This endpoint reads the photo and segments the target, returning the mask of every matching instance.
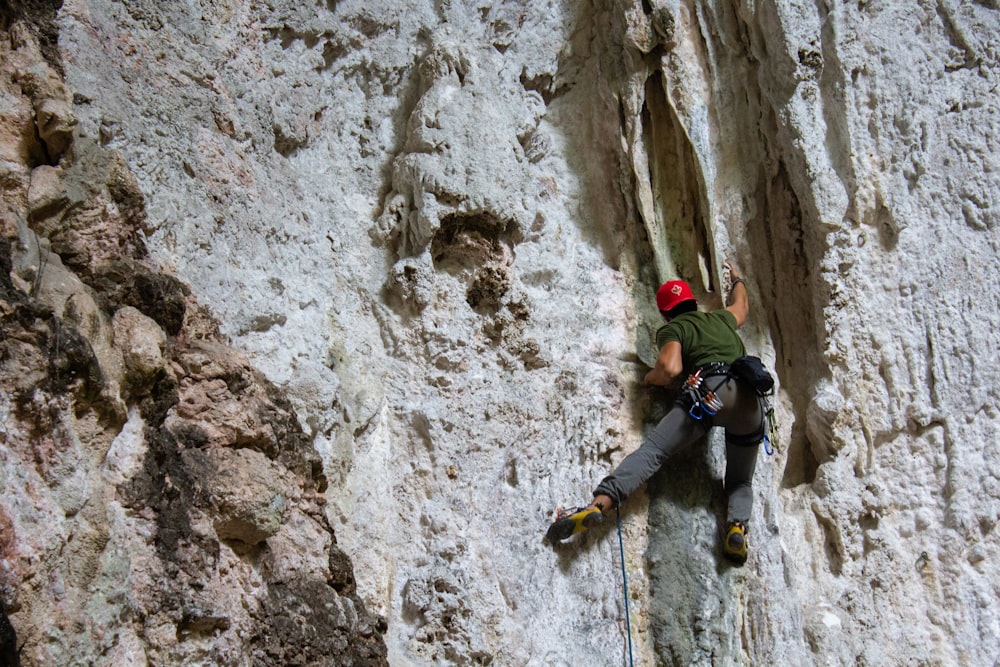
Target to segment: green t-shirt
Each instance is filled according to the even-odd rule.
[[[684,373],[688,375],[702,365],[713,362],[731,363],[736,359],[745,355],[745,346],[736,331],[737,325],[735,316],[726,309],[709,312],[696,311],[682,314],[660,328],[656,335],[657,348],[661,349],[668,342],[675,341],[681,344]]]

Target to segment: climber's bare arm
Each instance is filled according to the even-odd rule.
[[[668,386],[683,372],[683,366],[680,343],[672,341],[665,344],[661,349],[654,367],[645,375],[644,383],[650,385]]]

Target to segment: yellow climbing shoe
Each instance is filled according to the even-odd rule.
[[[747,559],[747,538],[746,534],[747,530],[745,524],[737,521],[730,521],[727,528],[726,537],[724,543],[724,554],[727,559],[739,565],[743,565]]]
[[[595,526],[603,522],[603,515],[600,509],[594,506],[568,511],[561,507],[557,509],[555,521],[550,526],[546,534],[547,539],[552,542],[561,541]]]

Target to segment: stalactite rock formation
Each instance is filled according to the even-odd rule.
[[[0,180],[3,190],[0,290],[0,591],[5,613],[0,656],[26,664],[401,665],[598,665],[635,664],[968,665],[1000,661],[998,396],[997,161],[1000,10],[995,1],[832,2],[644,0],[213,2],[11,0],[0,5]],[[595,484],[638,443],[672,398],[640,383],[655,355],[655,289],[666,278],[687,279],[705,308],[720,307],[728,291],[727,257],[742,268],[752,302],[743,340],[777,377],[778,445],[758,462],[748,564],[734,569],[721,558],[724,455],[718,434],[678,456],[621,507],[622,564],[614,520],[556,546],[542,539],[556,505],[586,503]],[[626,624],[622,571],[631,594]]]

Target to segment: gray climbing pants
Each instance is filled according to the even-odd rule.
[[[671,456],[689,446],[714,426],[725,428],[726,437],[726,467],[724,484],[728,499],[728,520],[746,523],[750,518],[753,500],[752,483],[759,446],[764,436],[764,418],[761,400],[753,389],[740,385],[735,379],[724,376],[707,376],[703,382],[723,401],[723,406],[715,416],[699,420],[689,415],[687,407],[680,400],[646,437],[640,447],[625,458],[610,475],[604,478],[595,490],[594,495],[603,494],[612,498],[616,507],[658,471]]]

